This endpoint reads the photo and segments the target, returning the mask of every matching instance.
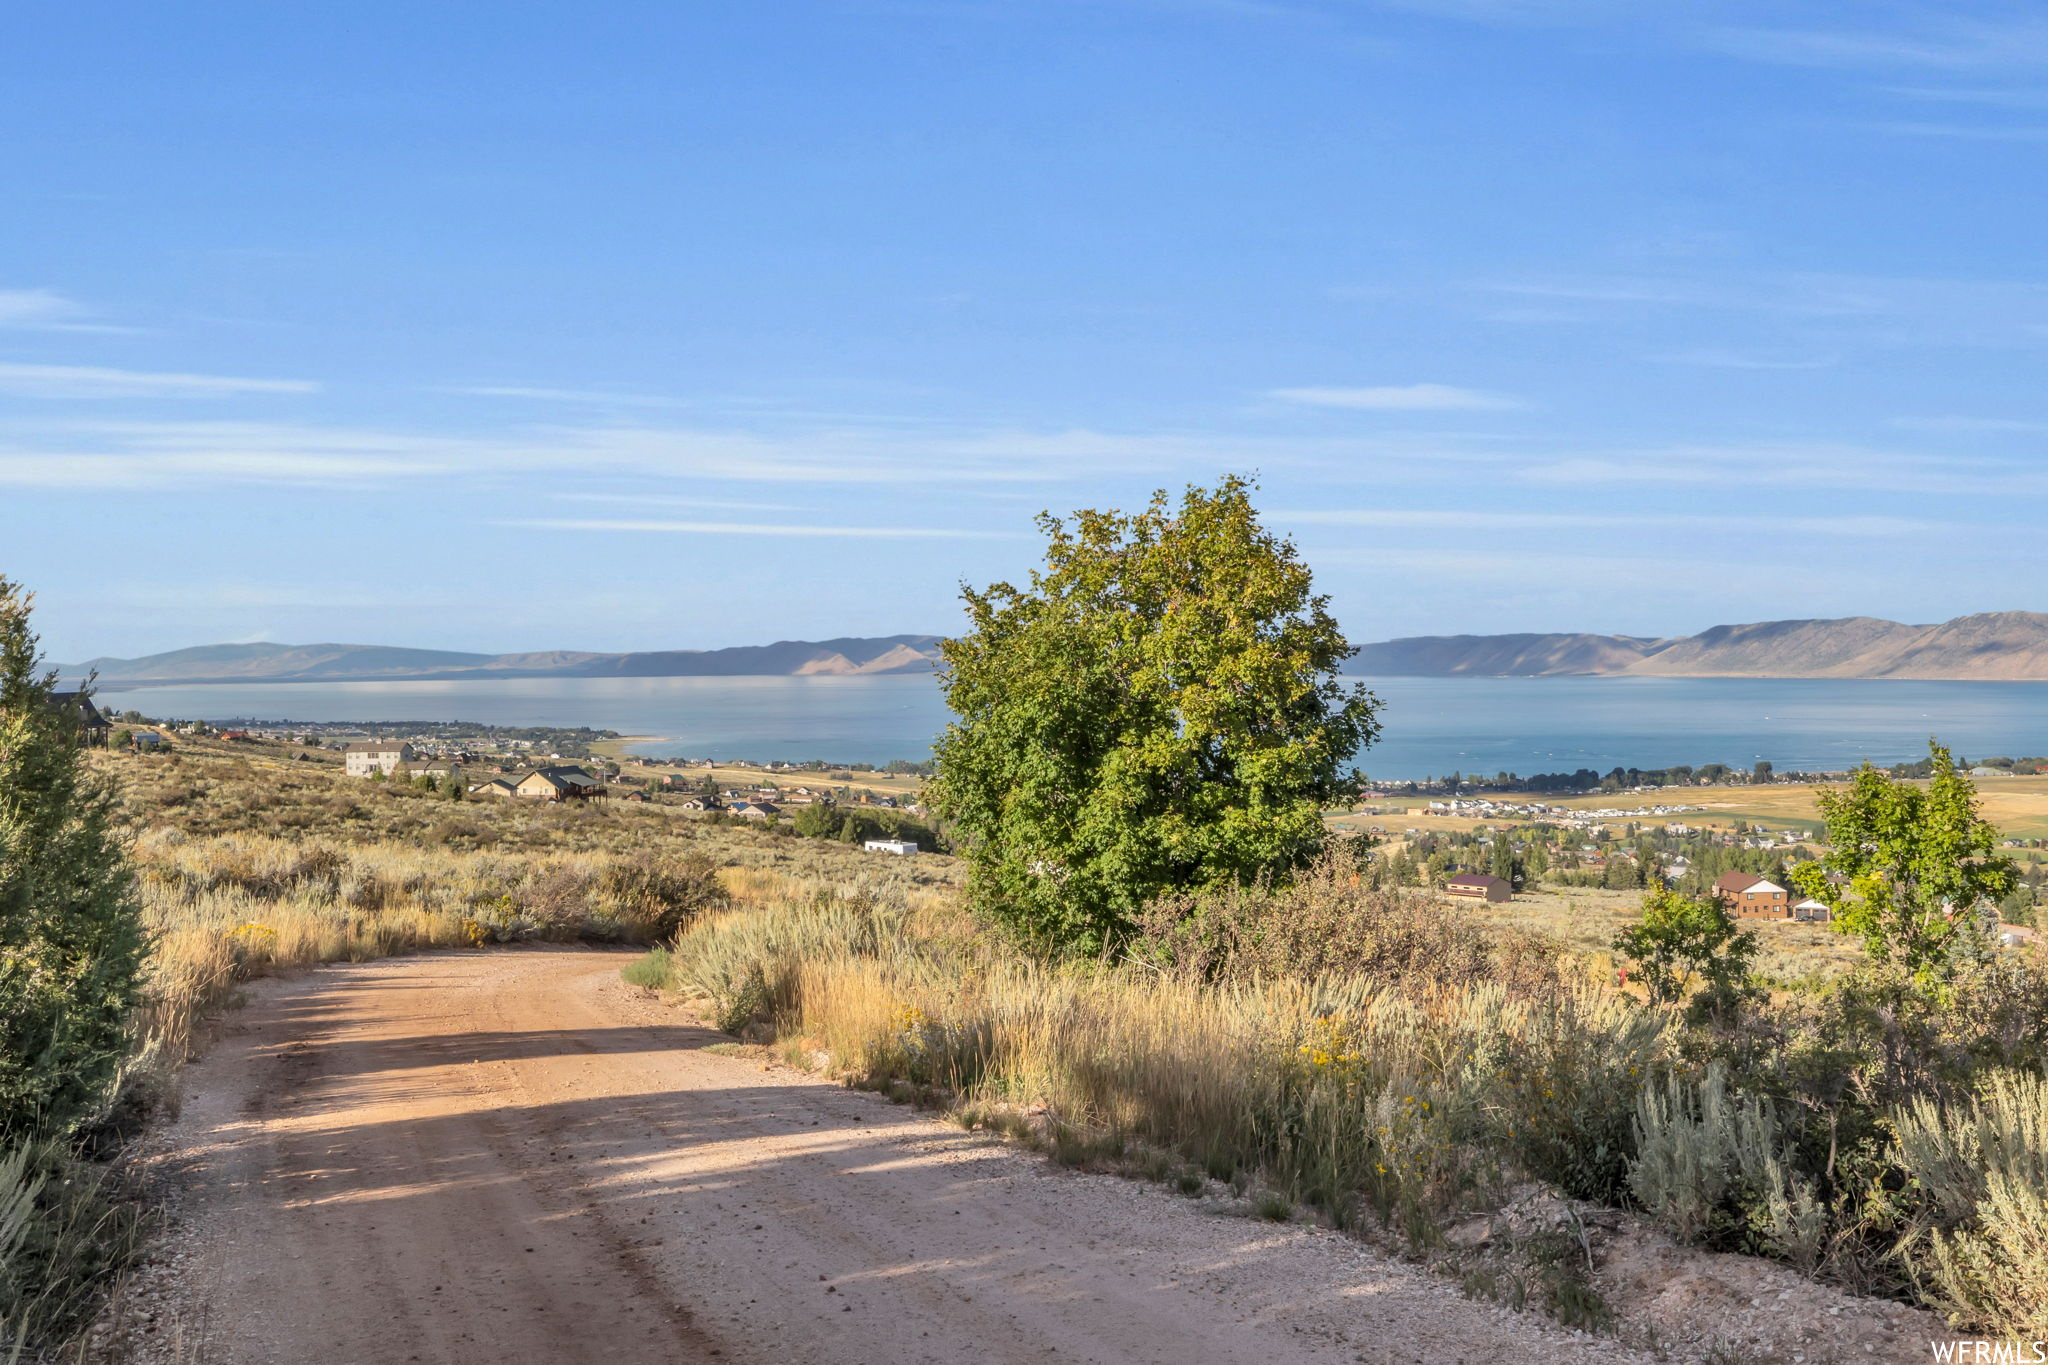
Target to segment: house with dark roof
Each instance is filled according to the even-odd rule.
[[[581,767],[558,765],[540,768],[526,774],[514,784],[513,795],[520,798],[556,801],[568,799],[585,799],[604,796],[607,790],[598,779]]]
[[[52,691],[49,705],[75,726],[80,747],[106,747],[112,726],[85,691],[74,690],[70,691]]]

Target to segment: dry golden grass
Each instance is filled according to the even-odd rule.
[[[1616,934],[1641,918],[1643,891],[1548,887],[1532,892],[1522,892],[1503,906],[1461,901],[1481,921],[1506,924],[1548,935],[1582,958],[1592,975],[1608,979],[1618,964],[1609,947]],[[1784,981],[1845,971],[1865,959],[1860,940],[1847,937],[1822,924],[1752,921],[1742,926],[1755,931],[1763,945],[1756,968],[1767,979]]]
[[[619,869],[671,866],[696,856],[715,866],[732,905],[770,904],[815,881],[855,881],[904,893],[954,886],[959,874],[953,859],[929,855],[904,860],[743,826],[703,824],[672,808],[620,802],[590,804],[451,800],[394,784],[347,777],[332,761],[298,762],[291,746],[186,740],[173,755],[93,755],[119,779],[149,926],[158,939],[142,1021],[147,1055],[170,1065],[190,1054],[202,1019],[227,1007],[239,982],[273,971],[527,935],[640,939],[650,933],[647,909],[623,897]]]
[[[792,1060],[828,1065],[850,1081],[946,1103],[964,1123],[1003,1127],[1044,1145],[1061,1161],[1123,1163],[1156,1177],[1262,1186],[1289,1202],[1313,1205],[1339,1225],[1367,1222],[1426,1242],[1443,1217],[1498,1196],[1503,1180],[1532,1173],[1590,1195],[1611,1195],[1621,1177],[1616,1136],[1628,1123],[1638,1082],[1660,1052],[1664,1021],[1614,993],[1576,986],[1518,998],[1491,984],[1408,990],[1361,977],[1264,977],[1217,984],[1143,969],[1032,962],[970,933],[954,905],[816,889],[772,907],[705,918],[680,937],[669,959],[672,983],[731,1028],[772,1023]]]
[[[915,775],[837,770],[769,773],[760,768],[715,764],[682,766],[668,765],[646,768],[629,766],[624,769],[626,777],[658,781],[663,774],[672,774],[691,783],[701,782],[706,775],[713,777],[722,787],[747,788],[760,786],[850,788],[855,794],[865,791],[875,796],[919,797],[927,780]],[[646,741],[647,737],[626,737],[592,744],[592,752],[624,762],[637,757],[630,747]],[[848,772],[847,780],[833,780],[833,773]]]

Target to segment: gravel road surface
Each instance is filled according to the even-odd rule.
[[[344,1365],[397,1362],[718,1362],[897,1363],[1189,1362],[1545,1362],[1636,1361],[1624,1348],[1461,1297],[1442,1281],[1330,1232],[1229,1216],[1153,1185],[1063,1170],[1031,1154],[788,1068],[701,1050],[724,1039],[618,980],[622,954],[565,948],[436,955],[326,968],[262,987],[206,1059],[190,1068],[167,1162],[181,1184],[172,1233],[139,1280],[113,1345],[120,1359]]]

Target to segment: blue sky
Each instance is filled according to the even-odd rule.
[[[1025,572],[1034,510],[1138,503],[1149,489],[1256,469],[1271,522],[1295,536],[1352,637],[1526,628],[1685,633],[1723,621],[1863,613],[1926,621],[1983,609],[2038,608],[2048,517],[2048,13],[2036,5],[1604,0],[918,0],[758,4],[84,4],[12,13],[0,56],[0,571],[35,587],[50,655],[128,654],[222,639],[343,640],[484,649],[685,647],[952,628],[956,586]]]

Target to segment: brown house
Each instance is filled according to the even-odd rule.
[[[520,798],[556,801],[567,799],[582,799],[605,796],[606,790],[602,783],[582,768],[571,766],[551,766],[538,769],[526,775],[514,784],[513,795]]]
[[[1756,874],[1730,871],[1714,882],[1714,895],[1737,918],[1787,919],[1792,917],[1792,899],[1786,888]]]
[[[1503,903],[1512,900],[1512,884],[1505,879],[1489,874],[1467,873],[1453,876],[1446,880],[1443,888],[1446,894],[1462,898],[1479,899],[1495,903]]]

